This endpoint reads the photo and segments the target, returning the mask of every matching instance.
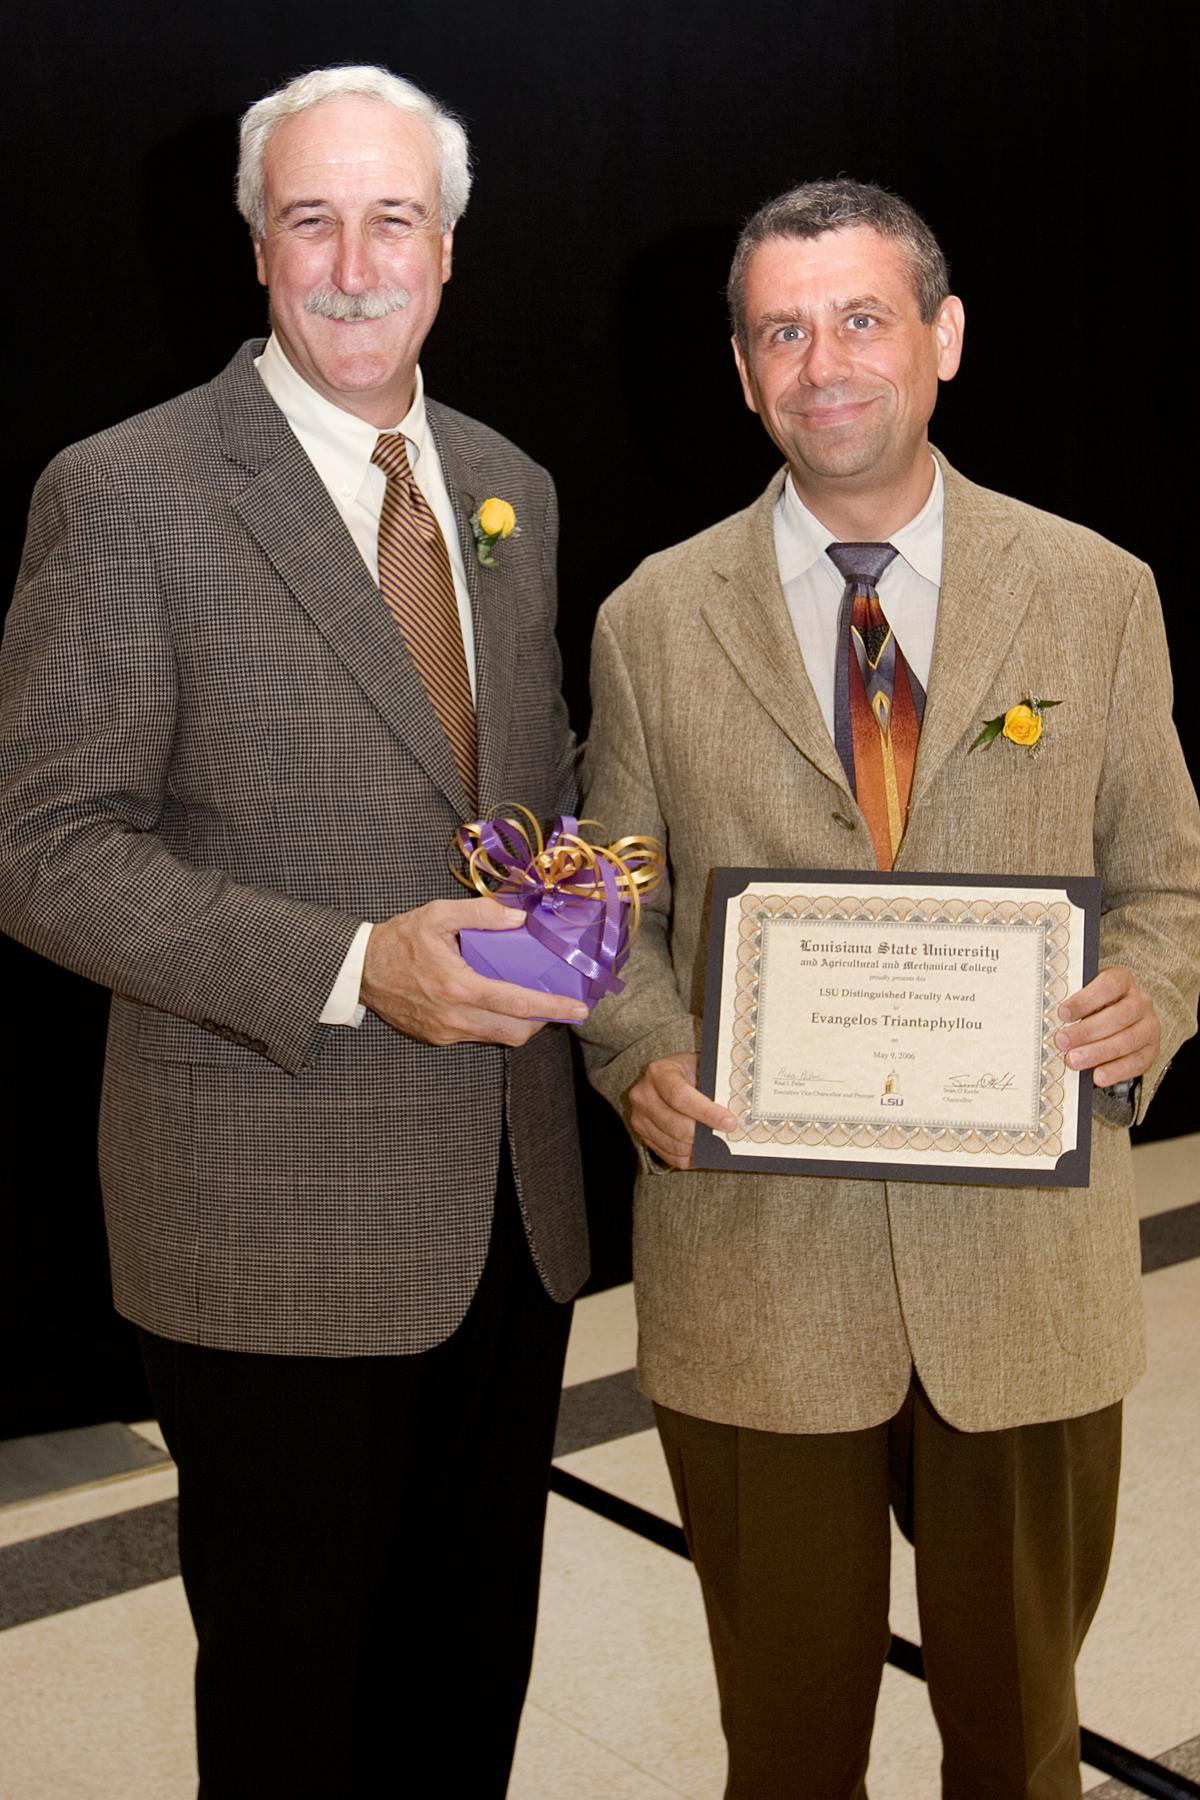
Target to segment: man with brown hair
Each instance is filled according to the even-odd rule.
[[[593,1081],[625,1114],[642,1151],[634,1235],[642,1384],[652,1399],[706,1604],[729,1749],[729,1800],[861,1800],[888,1627],[889,1507],[914,1543],[928,1689],[944,1742],[943,1792],[957,1800],[1063,1800],[1080,1792],[1073,1666],[1105,1579],[1115,1512],[1122,1398],[1143,1368],[1138,1241],[1128,1136],[1179,1043],[1193,1030],[1200,954],[1200,821],[1170,718],[1170,677],[1158,601],[1148,570],[1092,533],[967,483],[927,442],[939,382],[957,373],[965,320],[934,238],[909,205],[878,189],[843,179],[798,188],[765,206],[743,229],[729,282],[735,358],[744,393],[788,464],[750,508],[645,563],[601,610],[595,640],[586,808],[667,843],[671,882],[668,910],[648,906],[622,997],[603,1000],[584,1029]],[[1103,892],[1099,975],[1064,1004],[1058,1046],[1097,1086],[1088,1190],[693,1171],[694,1123],[730,1130],[737,1121],[696,1086],[709,877],[714,866],[1100,876]],[[970,755],[980,724],[1031,694],[1058,697],[1052,741],[1036,759],[1006,740]],[[891,714],[868,707],[863,688],[889,639],[896,652]],[[845,599],[862,588],[881,610],[860,628]]]

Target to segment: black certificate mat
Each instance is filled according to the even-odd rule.
[[[714,871],[699,1086],[739,1117],[739,1127],[725,1135],[697,1125],[693,1155],[695,1168],[930,1182],[1087,1186],[1090,1166],[1091,1073],[1070,1071],[1054,1044],[1059,1004],[1096,975],[1100,892],[1096,878],[719,868]]]

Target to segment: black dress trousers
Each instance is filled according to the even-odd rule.
[[[201,1800],[358,1800],[455,1794],[485,1800],[504,1796],[532,1655],[547,1485],[571,1307],[549,1299],[533,1267],[504,1154],[487,1263],[467,1315],[454,1335],[430,1351],[407,1357],[274,1357],[213,1350],[141,1334],[157,1414],[180,1474],[179,1528],[182,1574],[198,1637],[196,1697]]]

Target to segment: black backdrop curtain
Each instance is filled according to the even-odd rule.
[[[502,429],[556,473],[563,506],[561,634],[576,725],[587,728],[586,659],[595,607],[640,558],[748,502],[777,461],[759,425],[743,410],[727,346],[721,292],[737,223],[765,197],[799,180],[843,171],[893,187],[916,203],[940,236],[969,316],[965,367],[941,404],[934,437],[966,475],[1100,529],[1156,567],[1180,669],[1191,560],[1182,556],[1183,373],[1189,332],[1176,169],[1192,74],[1166,8],[1123,0],[815,0],[520,1],[501,8],[477,0],[235,1],[51,0],[10,10],[0,32],[9,249],[3,535],[7,564],[15,566],[29,491],[40,467],[63,444],[210,377],[265,319],[245,234],[231,204],[236,115],[290,74],[326,62],[382,61],[436,92],[467,119],[478,163],[477,187],[459,235],[456,271],[423,363],[431,392]],[[3,1129],[4,1219],[0,1231],[1,1435],[139,1412],[145,1404],[127,1337],[109,1310],[92,1141],[107,997],[4,941],[0,966],[9,1019]],[[603,1110],[587,1103],[591,1200],[601,1281],[626,1273],[629,1159]],[[1154,1109],[1152,1136],[1192,1129],[1197,1056],[1183,1053]],[[1196,768],[1194,709],[1179,720]]]

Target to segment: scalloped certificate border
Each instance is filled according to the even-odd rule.
[[[1099,884],[1068,879],[910,876],[864,881],[862,871],[847,873],[849,892],[828,872],[811,879],[799,874],[725,870],[716,872],[705,1033],[705,1092],[715,1092],[744,1123],[726,1135],[698,1131],[695,1167],[754,1168],[785,1174],[802,1162],[831,1175],[852,1172],[912,1180],[1086,1182],[1090,1147],[1082,1113],[1091,1085],[1067,1068],[1052,1039],[1060,1024],[1056,1009],[1071,989],[1072,932],[1082,936],[1084,980],[1093,957]],[[926,1119],[910,1122],[858,1120],[847,1116],[802,1120],[755,1112],[757,999],[769,925],[785,921],[803,925],[859,924],[1034,931],[1039,937],[1041,1066],[1024,1126]],[[722,1030],[720,991],[732,979],[733,991]],[[716,1067],[720,1039],[723,1068]]]

